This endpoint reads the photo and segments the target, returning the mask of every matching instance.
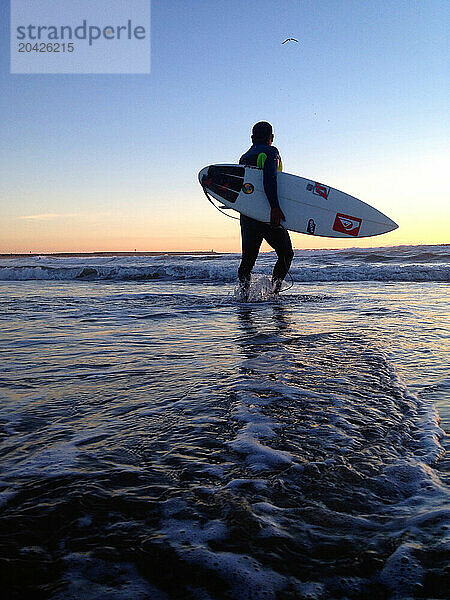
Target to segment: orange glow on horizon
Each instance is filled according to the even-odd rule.
[[[72,252],[198,252],[239,253],[241,246],[239,222],[228,219],[213,209],[198,203],[187,213],[176,205],[154,213],[148,212],[125,214],[121,212],[100,214],[78,214],[33,213],[25,217],[7,217],[0,225],[0,254],[14,254]],[[421,215],[418,209],[399,219],[396,214],[391,215],[399,222],[399,228],[393,232],[368,238],[325,238],[290,232],[294,249],[326,249],[356,247],[376,247],[406,245],[449,244],[449,221],[432,213]],[[261,252],[271,251],[270,247],[264,241]]]

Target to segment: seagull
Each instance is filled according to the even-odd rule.
[[[286,39],[281,43],[284,44],[289,41],[290,41],[294,42],[299,43],[297,39],[293,38],[288,38]]]

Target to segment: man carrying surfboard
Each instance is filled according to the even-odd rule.
[[[277,190],[277,172],[282,170],[282,161],[277,148],[272,145],[274,136],[271,124],[262,120],[254,125],[252,131],[252,147],[239,159],[239,164],[263,169],[263,180],[264,190],[271,208],[270,224],[262,222],[241,214],[240,220],[242,243],[242,259],[238,271],[238,276],[243,298],[248,297],[250,285],[251,272],[256,261],[263,238],[276,251],[278,258],[273,270],[272,279],[273,293],[278,294],[281,288],[282,283],[289,270],[294,255],[291,241],[288,231],[281,225],[281,221],[285,221],[285,217],[279,205]]]

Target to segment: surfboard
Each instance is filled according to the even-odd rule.
[[[286,218],[282,223],[285,228],[297,232],[317,236],[337,238],[359,238],[379,235],[396,229],[399,225],[374,207],[350,195],[322,183],[280,171],[277,176],[279,204]],[[270,206],[263,185],[263,171],[257,168],[234,164],[218,164],[205,167],[198,173],[199,182],[207,193],[221,203],[221,208],[231,209],[262,222],[270,222]]]

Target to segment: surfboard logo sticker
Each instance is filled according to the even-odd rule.
[[[341,232],[354,237],[358,236],[362,222],[362,219],[341,213],[337,213],[335,219],[334,224],[332,229],[337,232]]]
[[[313,235],[315,232],[316,225],[314,219],[312,219],[312,218],[308,220],[307,229],[307,233]]]
[[[254,189],[254,186],[250,183],[244,183],[242,187],[242,191],[246,194],[250,194],[253,193]]]
[[[327,199],[330,191],[330,188],[318,182],[315,182],[315,186],[313,191],[315,194]]]
[[[309,183],[306,188],[308,191],[312,191],[314,194],[319,196],[325,199],[328,199],[328,196],[330,191],[330,187],[328,187],[318,182],[314,182],[314,185],[313,183]]]

